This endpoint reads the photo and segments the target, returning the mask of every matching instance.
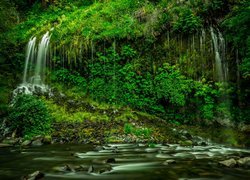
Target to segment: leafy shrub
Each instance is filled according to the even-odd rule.
[[[198,98],[196,102],[196,106],[199,111],[201,112],[200,117],[201,115],[201,118],[209,120],[213,119],[216,107],[216,104],[215,99],[219,97],[219,91],[210,84],[203,83],[199,82],[196,82],[195,85],[195,93],[194,97]]]
[[[157,72],[157,74],[155,78],[155,89],[156,95],[158,99],[163,99],[169,103],[175,105],[180,106],[184,106],[186,101],[186,98],[188,94],[191,90],[190,84],[191,82],[184,77],[178,70],[166,63],[163,68],[159,68]]]
[[[152,133],[152,130],[149,128],[138,127],[134,127],[132,124],[126,123],[124,126],[124,133],[127,134],[132,134],[136,136],[143,136],[148,138]]]
[[[17,96],[13,105],[11,108],[10,112],[9,117],[10,122],[13,129],[17,129],[17,133],[22,136],[29,137],[27,138],[37,135],[44,135],[48,133],[49,133],[51,126],[51,118],[46,106],[43,102],[43,101],[38,99],[37,97],[29,95],[20,95],[18,96]]]
[[[192,33],[196,31],[201,27],[202,27],[202,21],[200,17],[195,15],[192,11],[191,9],[187,8],[178,8],[177,10],[178,14],[177,12],[178,17],[176,21],[173,22],[173,30],[177,32],[188,33]]]
[[[69,87],[71,87],[75,86],[79,87],[84,90],[86,90],[87,83],[86,82],[85,78],[81,76],[78,72],[71,72],[67,69],[60,69],[58,70],[53,72],[52,77],[51,76],[52,81],[63,83]]]

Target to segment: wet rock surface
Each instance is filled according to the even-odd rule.
[[[36,171],[26,176],[24,176],[20,179],[25,180],[40,180],[44,178],[44,173],[43,173],[39,171]]]
[[[232,158],[227,160],[221,161],[220,160],[219,164],[227,167],[235,167],[237,164],[236,160]]]

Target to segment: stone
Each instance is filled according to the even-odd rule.
[[[237,160],[238,165],[241,167],[250,167],[250,157],[246,157],[242,158],[239,158],[241,159]]]
[[[32,143],[32,146],[39,146],[43,145],[42,140],[40,139],[36,139],[38,140],[34,140]]]
[[[9,137],[8,137],[1,142],[4,144],[16,145],[19,141],[20,140],[15,138]]]
[[[5,147],[11,147],[13,145],[9,144],[6,144],[0,143],[0,148]]]
[[[64,172],[65,171],[75,172],[75,169],[72,165],[66,164],[63,168]]]
[[[33,140],[43,139],[43,136],[42,135],[38,135],[32,138],[34,139],[31,140],[35,141]]]
[[[198,144],[201,146],[205,146],[209,145],[205,142],[202,142]]]
[[[104,147],[102,146],[96,146],[94,150],[97,151],[105,150],[104,149]]]
[[[52,143],[52,139],[51,136],[44,136],[42,142],[45,144],[51,144]]]
[[[114,158],[110,158],[105,161],[108,163],[115,163],[116,162]]]
[[[220,165],[228,167],[235,167],[237,164],[236,160],[232,158],[227,160],[221,161],[219,163]]]
[[[20,145],[23,146],[28,146],[32,143],[31,142],[30,140],[26,140]]]
[[[99,170],[99,174],[100,174],[111,171],[113,169],[109,166],[107,167],[105,167]]]
[[[83,165],[78,165],[80,166],[76,166],[74,167],[76,171],[88,171],[88,167]]]
[[[93,173],[94,172],[94,168],[93,165],[91,165],[88,170],[88,173]]]
[[[34,173],[28,175],[21,178],[21,179],[26,180],[39,180],[43,179],[44,175],[45,174],[39,171],[35,171]]]
[[[169,159],[171,160],[167,160],[163,162],[163,165],[167,165],[176,163],[176,161],[174,160]]]

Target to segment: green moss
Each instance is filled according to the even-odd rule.
[[[121,112],[120,116],[115,117],[115,121],[120,121],[127,122],[131,120],[134,121],[138,120],[138,118],[133,111],[128,109],[129,110],[122,111],[122,114]]]

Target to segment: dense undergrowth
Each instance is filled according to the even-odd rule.
[[[1,115],[6,114],[11,96],[8,89],[12,89],[20,82],[22,69],[24,65],[24,46],[31,36],[41,37],[47,30],[51,32],[51,44],[49,61],[50,69],[48,73],[47,83],[52,87],[60,90],[73,100],[81,100],[97,106],[104,104],[104,109],[113,109],[128,108],[127,115],[122,114],[113,119],[107,114],[103,114],[90,112],[79,105],[68,109],[64,103],[49,99],[43,99],[53,119],[58,122],[64,120],[73,121],[94,120],[108,121],[118,119],[134,118],[130,111],[137,110],[158,116],[170,122],[193,124],[208,124],[218,119],[228,119],[238,122],[249,123],[249,73],[250,66],[249,9],[250,5],[248,1],[229,0],[189,1],[160,0],[156,1],[145,0],[135,1],[129,0],[81,1],[64,0],[44,1],[11,1],[3,0],[1,4],[0,16],[1,20],[0,31],[1,92],[0,90]],[[229,70],[229,77],[228,82],[218,82],[214,66],[214,53],[211,47],[212,39],[207,35],[205,39],[199,39],[204,34],[210,34],[210,27],[219,28],[227,39],[227,58]],[[23,112],[15,110],[15,105],[10,114],[11,119],[19,119]],[[38,122],[40,117],[34,117]],[[16,113],[15,118],[12,113]]]

